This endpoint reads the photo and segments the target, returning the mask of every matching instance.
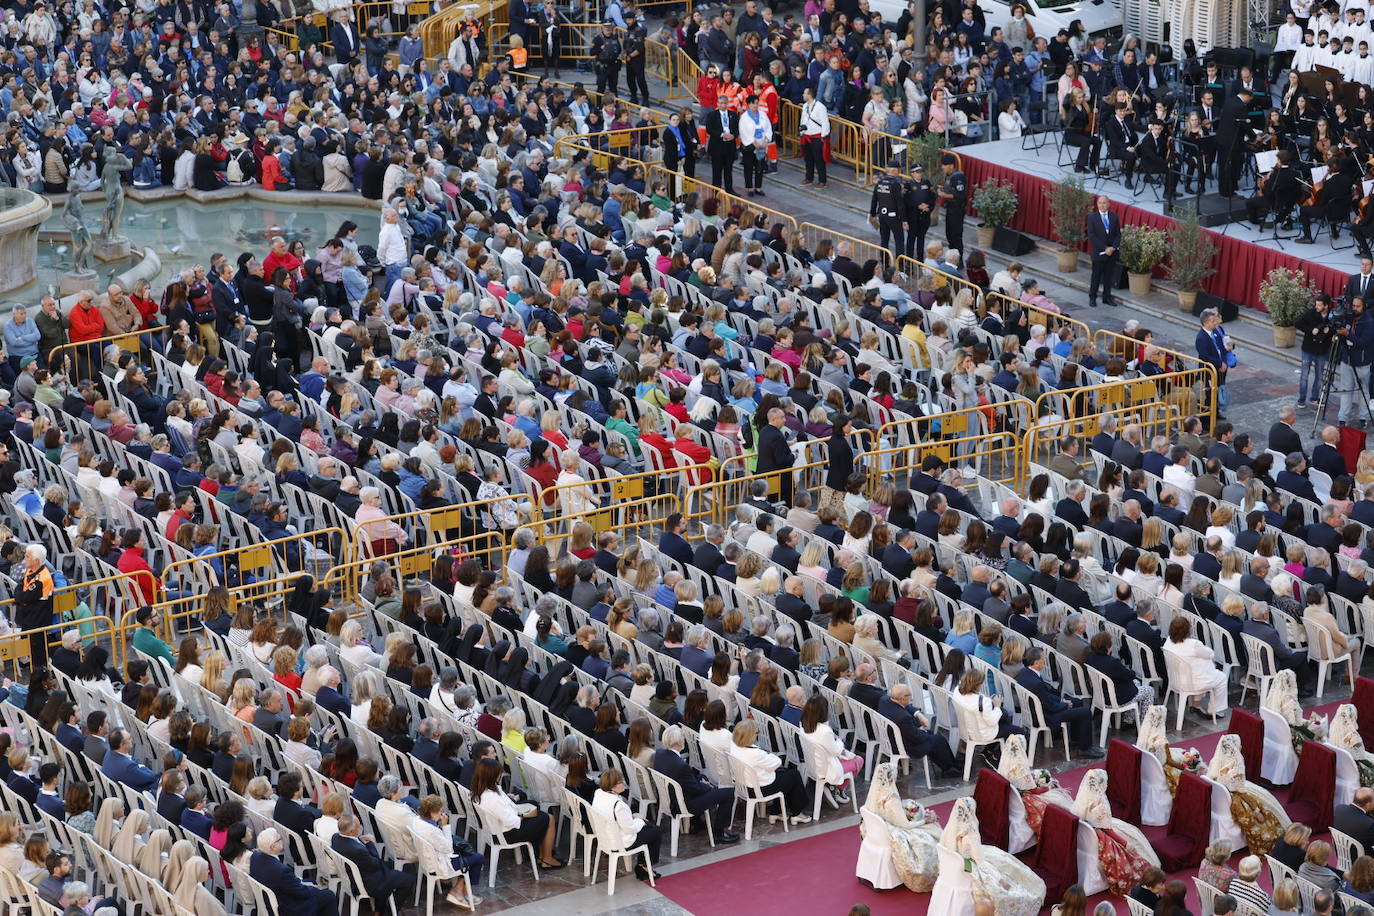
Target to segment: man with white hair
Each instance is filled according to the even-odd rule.
[[[279,831],[272,826],[258,834],[257,850],[251,854],[248,871],[251,877],[273,891],[283,911],[304,916],[338,916],[338,900],[333,892],[300,879],[294,868],[280,859],[285,847]]]
[[[600,702],[600,696],[596,687],[589,685],[582,685],[577,692],[574,706],[567,711],[567,719],[572,726],[584,734],[591,735],[595,730],[595,711]]]
[[[48,564],[46,546],[34,542],[25,548],[22,567],[17,589],[14,593],[14,623],[21,630],[31,630],[50,625],[53,621],[53,595],[55,588],[55,579],[52,567]],[[30,635],[30,664],[33,669],[45,666],[47,662],[47,633]]]
[[[320,685],[315,694],[315,701],[321,707],[335,714],[346,718],[351,715],[352,704],[340,692],[341,675],[338,669],[327,665],[320,669],[318,677]]]
[[[686,644],[681,652],[680,663],[685,667],[702,677],[706,676],[714,659],[714,654],[707,651],[706,647],[708,643],[708,632],[703,625],[698,624],[690,627],[686,635]]]

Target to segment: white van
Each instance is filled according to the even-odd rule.
[[[1027,16],[1036,36],[1051,39],[1061,29],[1065,29],[1075,20],[1081,20],[1084,28],[1090,35],[1107,34],[1109,38],[1119,35],[1123,26],[1123,14],[1120,0],[1013,0],[1027,8]],[[994,26],[1005,27],[1010,20],[1013,3],[1008,0],[977,0],[984,13],[989,34]],[[870,8],[889,22],[896,22],[906,9],[906,0],[871,0]]]

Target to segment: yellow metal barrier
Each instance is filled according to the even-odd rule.
[[[1208,380],[1207,373],[1194,369],[1142,378],[1127,379],[1043,393],[1036,400],[1033,415],[1038,418],[1054,413],[1063,417],[1092,415],[1105,411],[1133,407],[1167,406],[1178,410],[1181,415],[1197,414],[1207,422],[1206,411],[1199,411],[1200,389]]]
[[[1036,423],[1026,428],[1022,440],[1023,467],[1028,474],[1031,462],[1044,464],[1057,451],[1065,438],[1074,438],[1083,442],[1082,455],[1087,453],[1086,443],[1102,428],[1103,422],[1109,417],[1115,417],[1121,426],[1134,423],[1141,427],[1142,441],[1147,443],[1155,434],[1170,437],[1180,430],[1185,414],[1172,404],[1153,402],[1148,404],[1119,406],[1092,414]]]
[[[536,501],[531,524],[551,522],[608,512],[613,508],[625,503],[653,498],[658,490],[665,490],[676,474],[684,472],[689,480],[709,480],[726,468],[713,469],[709,463],[679,464],[675,471],[647,471],[614,477],[588,481],[578,484],[558,484],[544,489],[542,498]],[[570,515],[562,511],[565,495],[572,499],[579,498],[579,491],[586,494],[599,508],[593,512]],[[553,506],[546,505],[551,496],[553,500]]]
[[[321,580],[326,586],[337,590],[344,600],[356,601],[360,592],[362,579],[375,563],[383,563],[394,569],[401,580],[430,574],[435,559],[442,554],[485,560],[487,568],[500,572],[504,564],[504,554],[509,545],[503,531],[483,531],[472,535],[418,545],[410,545],[387,554],[372,556],[359,555],[348,563],[334,566]]]
[[[519,529],[532,531],[539,543],[551,545],[567,539],[573,526],[579,522],[586,522],[597,535],[611,531],[619,536],[623,545],[631,546],[639,535],[656,542],[669,516],[682,511],[683,502],[676,492],[665,492],[614,503],[591,512],[568,515],[555,515],[534,520]],[[550,546],[551,555],[559,551]]]
[[[720,479],[690,488],[682,499],[682,511],[685,519],[703,526],[709,524],[724,524],[735,507],[748,501],[753,484],[758,480],[768,483],[770,497],[776,497],[781,491],[783,473],[791,474],[793,481],[793,492],[803,489],[816,490],[822,485],[829,468],[828,460],[815,460],[797,463],[788,472],[746,473],[740,476],[726,476],[737,468],[744,469],[747,456],[738,456],[722,463]]]
[[[168,330],[163,326],[139,330],[128,334],[110,335],[83,341],[66,343],[52,349],[49,355],[49,364],[60,367],[62,360],[70,358],[75,362],[80,362],[84,353],[91,353],[96,363],[92,368],[95,372],[99,372],[101,355],[106,345],[115,344],[125,351],[138,352],[151,336]]]
[[[223,550],[213,553],[170,562],[163,570],[163,587],[159,600],[167,601],[167,583],[175,579],[179,584],[179,590],[185,590],[188,584],[202,590],[213,587],[211,561],[219,560],[223,568],[233,564],[240,576],[271,573],[277,560],[277,548],[287,552],[294,543],[299,556],[308,544],[316,543],[321,538],[336,539],[337,549],[325,548],[332,557],[347,559],[351,549],[346,531],[337,527],[327,527],[285,537]],[[186,570],[185,575],[187,582],[182,583],[182,570]]]
[[[193,628],[188,625],[194,617],[197,621],[203,611],[205,596],[203,592],[158,602],[154,607],[160,612],[162,619],[161,636],[175,651],[181,638],[190,633]],[[297,580],[310,574],[305,572],[292,572],[285,575],[261,580],[229,589],[231,599],[230,612],[231,616],[240,604],[245,602],[267,606],[278,603],[285,604],[295,586]]]
[[[973,467],[982,476],[1000,483],[1011,484],[1020,478],[1023,468],[1021,443],[1016,430],[986,434],[937,439],[918,443],[880,448],[865,455],[871,483],[874,487],[886,476],[899,476],[919,471],[925,458],[930,455],[937,455],[947,463]]]
[[[525,493],[508,494],[500,500],[475,500],[435,509],[418,509],[392,515],[355,525],[345,536],[356,549],[355,559],[373,562],[378,558],[363,555],[370,553],[367,539],[363,537],[363,529],[393,523],[400,527],[409,529],[408,534],[423,532],[429,544],[446,542],[449,532],[460,530],[463,524],[462,520],[465,514],[477,515],[490,510],[491,506],[497,503],[507,502],[519,512],[522,507],[529,512],[531,507],[523,505],[531,501]],[[416,544],[407,547],[421,547],[426,545]]]
[[[108,639],[111,647],[110,664],[118,670],[123,672],[126,653],[123,628],[116,628],[113,620],[105,615],[93,615],[78,622],[66,621],[6,634],[0,637],[0,667],[13,662],[16,667],[16,680],[18,680],[18,663],[31,658],[31,636],[45,636],[44,642],[49,649],[61,643],[60,634],[66,630],[78,628],[78,624],[88,625],[88,632],[83,632],[83,639],[97,640]],[[46,638],[55,634],[59,639]],[[96,626],[95,630],[89,630],[89,626]]]
[[[978,438],[986,434],[977,433],[989,410],[993,411],[996,420],[990,432],[1027,429],[1031,423],[1033,405],[1028,399],[1017,397],[985,406],[964,408],[923,417],[895,420],[884,424],[878,431],[879,441],[888,441],[909,445],[953,439]],[[932,438],[932,434],[938,428],[938,437]]]
[[[952,296],[963,290],[967,290],[972,294],[974,307],[979,309],[982,291],[979,287],[966,279],[925,264],[922,260],[910,258],[903,255],[897,259],[897,270],[907,279],[906,291],[915,299],[921,278],[930,277],[935,287],[949,286]],[[920,255],[924,257],[923,251]]]
[[[450,45],[458,33],[459,26],[470,16],[480,25],[481,32],[487,42],[487,56],[491,56],[494,41],[509,34],[508,0],[480,0],[473,4],[452,4],[421,22],[420,30],[425,56],[431,58],[446,56]]]

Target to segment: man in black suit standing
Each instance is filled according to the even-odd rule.
[[[1371,293],[1374,293],[1374,257],[1363,256],[1360,260],[1360,271],[1350,276],[1347,281],[1344,297],[1347,302],[1358,297],[1369,303]]]
[[[758,442],[758,454],[756,472],[761,475],[775,473],[779,476],[780,500],[790,506],[792,498],[793,481],[791,469],[796,460],[783,431],[785,413],[782,408],[774,407],[768,411],[767,423],[760,431]]]
[[[1096,308],[1099,287],[1104,287],[1103,300],[1110,307],[1117,304],[1113,291],[1119,260],[1119,249],[1121,237],[1121,227],[1120,218],[1110,210],[1110,200],[1104,195],[1097,197],[1096,211],[1087,217],[1087,234],[1091,248],[1092,266],[1089,295],[1089,306]]]
[[[1333,817],[1332,828],[1359,842],[1365,855],[1374,854],[1374,789],[1362,787],[1357,789],[1351,802],[1337,805]]]
[[[737,843],[741,837],[730,832],[733,808],[734,790],[728,787],[717,787],[695,772],[683,756],[684,742],[681,727],[674,725],[665,729],[660,739],[661,747],[654,752],[653,768],[678,784],[681,788],[687,811],[698,817],[709,814],[712,824],[713,834],[718,841],[730,844]]]
[[[1217,161],[1219,192],[1223,197],[1233,197],[1238,184],[1245,147],[1243,140],[1249,117],[1250,106],[1254,96],[1253,90],[1242,87],[1223,104],[1216,133]]]
[[[346,10],[336,13],[336,20],[331,28],[331,36],[337,62],[349,68],[356,61],[361,42],[358,27],[352,19],[352,13]]]
[[[729,193],[733,193],[733,169],[737,151],[738,116],[728,110],[728,97],[723,93],[718,96],[716,109],[705,118],[705,125],[709,140],[707,145],[712,171],[712,184],[723,189]]]
[[[1286,455],[1292,452],[1303,452],[1301,436],[1294,427],[1297,416],[1296,410],[1290,405],[1284,405],[1279,409],[1278,420],[1271,426],[1268,436],[1268,448]]]

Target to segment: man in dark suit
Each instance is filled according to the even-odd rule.
[[[1104,288],[1103,301],[1110,306],[1118,304],[1113,293],[1119,261],[1119,249],[1121,238],[1121,225],[1119,216],[1111,211],[1109,198],[1101,194],[1097,199],[1096,211],[1088,216],[1086,225],[1092,262],[1089,296],[1089,306],[1096,308],[1099,288]]]
[[[331,36],[337,62],[349,67],[355,62],[361,43],[358,28],[352,21],[335,21],[331,27]]]
[[[58,790],[62,772],[62,764],[50,761],[39,766],[36,796],[34,802],[38,809],[59,820],[65,820],[66,816],[65,804]]]
[[[1140,503],[1134,500],[1127,500],[1122,507],[1122,515],[1112,524],[1112,535],[1138,549],[1142,543],[1143,531],[1142,509]]]
[[[205,812],[206,794],[204,788],[197,786],[192,786],[186,790],[186,805],[182,812],[179,824],[185,829],[208,841],[210,830],[213,822],[211,817]]]
[[[1073,481],[1068,484],[1065,497],[1057,502],[1054,511],[1057,518],[1073,526],[1081,528],[1087,525],[1088,517],[1080,501],[1085,488],[1081,481]]]
[[[619,547],[619,537],[615,532],[602,532],[598,540],[598,549],[593,558],[595,565],[608,575],[613,576],[617,574],[620,557],[616,554]]]
[[[132,758],[133,745],[131,736],[123,729],[116,729],[110,733],[109,748],[101,767],[106,776],[139,792],[147,791],[157,784],[157,777],[151,770]]]
[[[1235,543],[1236,547],[1249,553],[1254,553],[1267,528],[1265,514],[1262,510],[1256,509],[1248,513],[1246,517],[1246,529],[1236,536]]]
[[[421,720],[417,727],[417,736],[414,742],[411,752],[414,757],[429,766],[433,766],[438,757],[438,748],[437,737],[440,732],[438,720],[432,718],[426,718]]]
[[[1219,556],[1223,547],[1220,537],[1214,535],[1207,538],[1204,551],[1194,555],[1192,571],[1198,576],[1216,581],[1220,574],[1221,566]]]
[[[946,464],[940,456],[932,454],[926,456],[922,461],[921,472],[913,477],[910,485],[912,490],[928,496],[936,492],[939,487],[939,475]]]
[[[1178,507],[1179,499],[1178,492],[1170,487],[1165,487],[1160,491],[1159,500],[1155,508],[1155,516],[1174,526],[1181,526],[1186,516],[1183,510]]]
[[[1332,590],[1337,594],[1357,604],[1361,602],[1368,591],[1368,587],[1364,579],[1367,569],[1367,564],[1362,560],[1351,560],[1347,569],[1341,569],[1336,575]]]
[[[357,866],[363,884],[376,910],[381,911],[387,909],[387,901],[397,894],[403,902],[414,888],[416,881],[416,875],[386,866],[372,837],[362,835],[360,821],[352,815],[345,815],[339,818],[338,830],[331,839],[331,847]]]
[[[1242,86],[1237,93],[1229,96],[1223,106],[1217,123],[1216,134],[1218,189],[1222,196],[1230,198],[1234,195],[1239,182],[1243,157],[1247,149],[1243,141],[1255,92]]]
[[[1244,622],[1241,632],[1252,636],[1269,645],[1273,650],[1276,663],[1280,668],[1285,668],[1293,671],[1299,684],[1300,695],[1306,696],[1311,694],[1310,673],[1306,652],[1291,650],[1270,620],[1270,613],[1267,605],[1258,602],[1250,606],[1250,619]]]
[[[1117,420],[1115,416],[1109,415],[1103,421],[1101,430],[1093,436],[1090,442],[1090,450],[1106,456],[1111,456],[1117,439],[1115,433],[1117,425]]]
[[[1136,618],[1136,610],[1132,604],[1133,598],[1133,592],[1130,586],[1124,583],[1117,583],[1114,600],[1107,603],[1102,610],[1103,616],[1110,622],[1118,626],[1126,627],[1128,623]]]
[[[1153,652],[1156,673],[1162,677],[1166,670],[1163,654],[1164,638],[1156,623],[1156,611],[1153,601],[1149,599],[1143,599],[1138,603],[1136,618],[1126,623],[1126,634],[1149,648]],[[1122,646],[1123,657],[1130,657],[1127,648]]]
[[[962,602],[980,610],[990,595],[988,584],[992,572],[990,567],[980,565],[974,567],[970,574],[970,580],[963,589],[960,598]]]
[[[947,506],[947,502],[944,496],[938,492],[930,494],[927,498],[925,508],[918,513],[915,522],[915,532],[933,541],[938,539],[938,527],[940,518]]]
[[[741,837],[729,831],[731,825],[734,793],[730,787],[716,787],[694,771],[682,755],[684,744],[680,730],[666,729],[661,739],[662,746],[654,752],[652,768],[680,785],[687,811],[698,818],[709,813],[713,834],[717,841],[729,844],[737,843]]]
[[[796,548],[800,538],[796,530],[789,526],[784,526],[777,533],[777,545],[774,549],[770,558],[775,563],[787,569],[789,573],[796,573],[800,560],[800,553]]]
[[[1133,499],[1140,507],[1142,516],[1147,517],[1153,515],[1154,506],[1153,501],[1149,499],[1144,489],[1147,485],[1147,479],[1143,470],[1130,471],[1121,499],[1122,503]],[[1148,453],[1142,456],[1142,460],[1149,454],[1154,453]]]
[[[1274,592],[1267,582],[1267,578],[1269,571],[1269,562],[1267,558],[1257,555],[1250,560],[1249,571],[1240,578],[1240,589],[1243,594],[1253,599],[1271,604],[1274,600]]]
[[[108,715],[104,710],[96,710],[89,713],[86,718],[86,734],[82,751],[88,758],[98,763],[102,763],[109,748],[106,736],[109,730]]]
[[[294,868],[280,859],[285,847],[284,839],[276,828],[270,826],[257,836],[257,850],[252,853],[249,863],[249,875],[273,891],[283,912],[306,916],[338,916],[338,900],[333,892],[301,880]]]
[[[915,568],[912,553],[916,545],[916,536],[913,531],[902,529],[898,533],[894,541],[885,548],[881,558],[881,564],[884,570],[900,581],[909,577]]]
[[[1360,271],[1348,277],[1344,296],[1346,303],[1357,297],[1367,302],[1371,302],[1371,294],[1374,290],[1374,258],[1368,257],[1360,257]]]
[[[1065,697],[1041,677],[1046,664],[1045,650],[1037,646],[1031,646],[1023,655],[1023,667],[1016,677],[1017,682],[1038,698],[1049,727],[1057,730],[1061,723],[1068,723],[1071,740],[1084,756],[1093,759],[1102,759],[1106,753],[1093,744],[1093,711],[1081,698]]]
[[[709,575],[714,575],[719,568],[725,561],[719,546],[724,542],[725,535],[722,526],[712,525],[706,529],[705,539],[697,547],[693,553],[691,560],[691,565]]]
[[[68,703],[64,705],[63,710],[66,714],[55,730],[55,737],[61,745],[75,754],[82,754],[84,746],[85,737],[78,724],[79,720],[76,705]]]
[[[1128,424],[1123,430],[1120,439],[1115,442],[1110,456],[1112,460],[1126,468],[1132,470],[1141,469],[1143,462],[1143,457],[1140,449],[1141,443],[1141,430],[1137,424]]]
[[[712,170],[712,183],[715,187],[722,188],[728,193],[733,193],[733,177],[734,161],[737,155],[738,115],[730,112],[728,107],[729,99],[725,93],[721,93],[717,100],[717,108],[706,117],[704,124],[708,137],[707,148]]]
[[[792,619],[800,625],[811,619],[813,615],[813,610],[804,598],[804,581],[798,576],[789,576],[784,582],[783,591],[775,601],[775,606],[778,612]],[[800,631],[806,632],[803,626]]]
[[[1001,514],[991,521],[992,527],[1001,532],[1009,539],[1014,539],[1019,531],[1021,523],[1018,517],[1020,510],[1020,501],[1015,497],[1006,497],[1000,502]]]
[[[703,677],[707,676],[715,656],[706,650],[708,637],[706,629],[698,625],[693,625],[686,634],[687,642],[682,651],[680,662],[686,668]]]
[[[784,433],[785,412],[779,406],[769,410],[766,425],[761,428],[758,440],[758,453],[756,472],[761,475],[776,474],[779,480],[779,498],[784,504],[791,505],[793,482],[792,467],[795,462],[795,458]]]
[[[1286,491],[1315,503],[1320,503],[1312,484],[1306,475],[1307,461],[1301,452],[1292,452],[1285,458],[1285,469],[1278,474],[1275,480],[1275,484],[1278,489]]]
[[[893,721],[900,732],[907,755],[914,761],[928,756],[941,772],[944,777],[949,778],[960,773],[955,756],[946,740],[931,730],[929,721],[911,709],[911,690],[905,683],[899,683],[879,702],[877,710],[879,714]]]
[[[1150,450],[1144,453],[1142,460],[1142,469],[1150,474],[1162,478],[1166,467],[1171,463],[1169,451],[1171,444],[1165,436],[1156,436],[1151,442]]]
[[[1327,550],[1334,557],[1342,543],[1342,532],[1345,522],[1345,518],[1339,507],[1329,504],[1323,506],[1320,512],[1320,520],[1316,523],[1309,525],[1305,533],[1305,539],[1310,546]]]
[[[321,669],[320,680],[321,685],[317,690],[315,698],[317,704],[321,707],[343,717],[347,717],[351,714],[352,704],[339,693],[340,675],[337,669],[329,665]]]
[[[1321,442],[1313,448],[1310,466],[1330,476],[1333,480],[1350,472],[1345,459],[1338,449],[1340,433],[1336,426],[1325,426],[1321,432]]]
[[[854,679],[850,689],[850,698],[856,700],[869,708],[877,710],[883,698],[883,691],[878,684],[877,671],[873,665],[866,663],[862,663],[855,668]]]
[[[157,812],[165,820],[173,824],[180,824],[182,813],[186,805],[184,794],[186,787],[186,779],[175,767],[163,771],[161,785],[157,800]]]
[[[299,773],[288,770],[279,778],[277,790],[277,800],[274,810],[274,821],[303,837],[312,830],[315,822],[321,815],[319,809],[311,805],[301,803],[303,781]]]
[[[1081,570],[1079,560],[1072,558],[1060,565],[1060,577],[1055,593],[1056,597],[1075,609],[1094,609],[1090,596],[1087,592],[1078,582]]]
[[[1362,787],[1357,789],[1351,802],[1343,804],[1338,803],[1333,814],[1332,828],[1350,837],[1359,843],[1365,856],[1374,854],[1374,789]]]
[[[659,552],[685,565],[691,563],[693,556],[693,550],[682,535],[686,528],[686,523],[681,513],[673,512],[665,519],[663,532],[660,538],[658,546]]]
[[[1120,162],[1123,170],[1125,188],[1133,189],[1133,178],[1137,157],[1138,138],[1130,106],[1121,103],[1116,109],[1115,116],[1109,119],[1105,125],[1105,131],[1109,155]],[[1120,236],[1118,227],[1116,241],[1110,244],[1119,246]],[[1094,241],[1093,253],[1101,250]],[[1108,299],[1108,305],[1113,303]],[[1103,225],[1099,219],[1099,226]]]
[[[1293,452],[1303,452],[1301,434],[1293,427],[1297,417],[1296,410],[1290,405],[1284,405],[1279,409],[1278,420],[1271,426],[1268,436],[1268,448],[1286,455]]]
[[[1355,502],[1350,515],[1351,519],[1367,526],[1374,527],[1374,482],[1364,488],[1363,494],[1364,498]]]

